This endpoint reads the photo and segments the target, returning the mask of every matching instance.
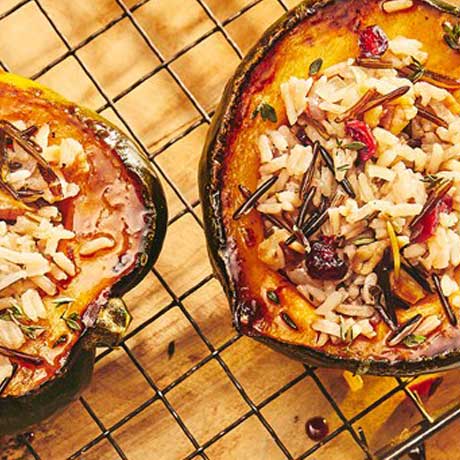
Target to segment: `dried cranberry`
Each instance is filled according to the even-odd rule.
[[[326,280],[340,280],[346,275],[348,268],[348,264],[338,256],[336,245],[327,238],[312,242],[311,249],[306,258],[306,265],[308,273],[312,278]]]
[[[314,441],[320,441],[328,435],[329,431],[329,427],[327,422],[325,418],[318,416],[310,419],[306,422],[305,429],[308,437]]]
[[[385,33],[380,27],[376,25],[371,25],[360,31],[359,36],[359,40],[360,56],[368,58],[374,58],[382,56],[387,50],[389,45],[388,38]]]
[[[360,160],[364,162],[368,160],[374,156],[376,152],[377,148],[377,144],[369,126],[365,122],[358,120],[351,120],[346,122],[346,131],[347,135],[351,136],[353,140],[359,142],[363,143],[365,147],[359,151],[359,156]]]
[[[435,234],[437,227],[439,223],[439,214],[442,212],[448,213],[452,210],[453,200],[451,196],[447,195],[442,198],[442,200],[431,211],[427,213],[417,226],[415,231],[416,237],[412,240],[417,243],[423,243]]]

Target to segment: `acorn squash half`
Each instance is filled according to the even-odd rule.
[[[210,129],[201,162],[199,180],[209,254],[215,270],[226,291],[237,330],[293,358],[313,365],[344,368],[357,372],[381,375],[412,375],[458,366],[460,362],[460,328],[450,323],[438,297],[432,294],[407,310],[397,310],[399,324],[419,313],[434,312],[444,319],[435,336],[420,347],[402,346],[390,347],[387,343],[389,329],[383,321],[378,324],[374,340],[359,336],[351,345],[327,343],[323,346],[317,346],[317,335],[310,325],[318,318],[313,306],[283,274],[262,262],[258,256],[258,245],[264,238],[264,225],[261,213],[253,209],[235,219],[234,214],[245,201],[245,194],[256,189],[259,182],[260,154],[256,145],[260,135],[287,123],[280,85],[291,77],[308,78],[312,63],[322,58],[322,69],[359,55],[358,31],[377,24],[391,39],[399,35],[419,40],[429,54],[429,69],[454,78],[459,77],[460,53],[446,43],[444,22],[457,23],[460,9],[445,1],[429,0],[415,0],[409,9],[389,14],[383,11],[381,0],[324,0],[304,2],[289,12],[270,28],[245,58],[226,88]],[[261,100],[269,103],[262,114]],[[276,294],[267,297],[268,291]]]
[[[0,357],[5,366],[5,356],[9,359],[14,372],[0,383],[0,435],[20,432],[48,417],[74,400],[89,383],[93,369],[96,346],[117,346],[129,325],[131,317],[120,296],[135,286],[147,273],[159,255],[166,231],[167,213],[165,198],[160,182],[148,161],[130,139],[111,123],[95,113],[72,103],[37,83],[9,73],[0,73],[0,147],[2,151],[2,177],[0,213],[3,223],[15,226],[29,216],[33,233],[50,206],[43,195],[33,196],[32,176],[25,180],[23,192],[12,190],[5,177],[21,167],[20,162],[6,164],[5,154],[22,154],[25,164],[35,158],[24,156],[24,152],[40,151],[37,131],[46,124],[47,156],[62,151],[63,142],[85,155],[85,168],[67,164],[61,157],[57,164],[40,160],[33,164],[34,173],[58,190],[55,194],[63,193],[63,184],[73,183],[76,190],[71,196],[52,197],[59,213],[59,230],[74,232],[70,239],[61,241],[51,252],[43,247],[43,261],[54,266],[54,273],[35,279],[39,285],[32,286],[29,279],[21,281],[30,292],[40,293],[42,306],[37,311],[37,295],[30,305],[25,297],[15,296],[14,285],[8,287],[12,306],[4,305],[0,311],[3,325],[18,326],[24,335],[19,346],[11,351],[1,339]],[[52,251],[68,261],[58,267]],[[64,273],[66,265],[72,274]]]

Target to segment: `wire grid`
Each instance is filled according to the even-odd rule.
[[[208,275],[186,291],[179,295],[171,288],[161,274],[154,268],[153,273],[171,298],[169,303],[130,332],[126,337],[121,347],[153,391],[154,395],[116,422],[106,427],[84,396],[80,398],[80,403],[100,429],[100,434],[74,452],[68,459],[84,458],[84,453],[105,439],[110,443],[120,459],[128,460],[128,456],[113,437],[113,433],[156,402],[161,401],[195,449],[185,459],[208,458],[207,449],[251,417],[256,417],[287,459],[295,458],[275,430],[260,411],[303,379],[310,379],[328,401],[341,421],[341,425],[320,442],[314,445],[296,458],[300,460],[310,458],[319,449],[347,431],[362,451],[362,458],[377,458],[381,460],[395,460],[416,446],[423,450],[423,442],[435,433],[460,417],[460,405],[446,410],[435,419],[430,415],[417,395],[408,388],[410,381],[397,378],[395,387],[352,417],[347,418],[318,375],[315,368],[304,366],[303,372],[272,394],[257,404],[251,398],[221,357],[221,353],[241,339],[237,334],[218,347],[214,346],[184,305],[184,300],[211,281],[214,275]],[[243,56],[242,51],[226,30],[228,25],[265,0],[254,0],[221,22],[204,0],[195,0],[215,26],[166,59],[137,20],[133,13],[151,0],[141,0],[129,8],[123,0],[115,0],[123,12],[73,47],[56,24],[40,0],[22,0],[13,7],[0,15],[0,22],[28,4],[34,3],[67,50],[32,76],[32,80],[39,78],[64,61],[67,57],[72,56],[106,102],[96,112],[101,112],[109,108],[118,116],[127,131],[149,158],[161,177],[173,190],[185,208],[170,218],[169,225],[189,213],[201,228],[201,219],[196,211],[200,201],[189,202],[157,160],[160,154],[198,128],[210,123],[214,111],[206,110],[171,66],[179,58],[213,34],[221,34],[240,60]],[[199,442],[168,399],[168,393],[212,360],[217,362],[247,405],[247,412],[205,442]],[[196,110],[199,118],[155,150],[150,150],[122,115],[115,104],[163,69],[167,72]],[[208,350],[207,356],[162,389],[158,386],[130,349],[127,341],[177,306]],[[76,53],[101,35],[126,18],[127,18],[148,47],[161,63],[111,98],[103,87]],[[354,427],[357,423],[400,391],[405,392],[422,416],[423,420],[418,430],[401,443],[371,454],[363,429]],[[34,448],[30,437],[22,435],[17,438],[36,460],[41,458]],[[97,361],[104,359],[113,350],[106,350],[97,356]],[[284,0],[275,0],[287,12],[288,7]],[[8,65],[0,59],[0,67],[8,71]]]

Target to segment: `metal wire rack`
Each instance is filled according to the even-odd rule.
[[[306,366],[300,374],[258,403],[254,402],[221,355],[242,338],[236,335],[216,348],[184,304],[185,300],[213,280],[213,275],[208,275],[182,293],[177,293],[157,269],[153,269],[153,274],[170,297],[169,302],[130,332],[121,346],[122,350],[153,391],[152,396],[115,422],[106,426],[84,395],[79,402],[98,426],[99,434],[83,445],[75,446],[69,459],[85,458],[86,453],[103,441],[108,441],[113,449],[113,456],[125,460],[130,458],[115,438],[114,433],[155,403],[161,402],[190,442],[193,447],[185,459],[209,459],[208,449],[252,417],[257,419],[286,459],[311,459],[323,447],[343,433],[349,433],[361,452],[360,458],[387,460],[400,459],[416,447],[423,455],[424,441],[460,417],[460,405],[446,408],[435,417],[429,413],[420,399],[408,386],[410,380],[396,379],[396,385],[375,401],[351,417],[347,417],[322,380],[317,370]],[[120,120],[124,128],[145,152],[160,175],[183,205],[183,210],[170,218],[169,226],[189,214],[201,228],[201,218],[197,210],[199,204],[198,200],[189,201],[158,160],[161,154],[197,129],[210,123],[214,111],[207,110],[175,70],[172,64],[212,35],[221,34],[239,60],[243,57],[243,52],[226,28],[254,8],[268,0],[252,0],[224,20],[219,19],[205,0],[194,0],[199,6],[213,25],[208,31],[167,58],[160,51],[136,17],[135,12],[146,4],[157,0],[142,0],[128,7],[126,0],[114,0],[122,12],[78,43],[72,44],[49,13],[44,0],[22,0],[0,15],[0,32],[4,20],[31,4],[36,8],[64,47],[64,52],[30,77],[36,80],[51,71],[69,57],[73,57],[81,69],[97,90],[104,101],[98,112],[110,109]],[[242,415],[205,441],[199,441],[170,401],[169,394],[206,365],[212,361],[217,363],[246,404],[246,410]],[[150,148],[125,118],[116,104],[161,71],[166,71],[196,111],[195,120],[159,146]],[[158,385],[130,348],[128,341],[159,320],[173,309],[178,309],[197,334],[207,350],[206,356],[163,388]],[[302,381],[307,379],[324,396],[333,409],[340,422],[339,426],[319,443],[313,445],[299,455],[293,454],[264,414],[264,408]],[[77,53],[123,20],[128,20],[159,63],[147,73],[111,97],[103,86]],[[361,420],[381,406],[393,396],[404,391],[421,415],[423,421],[402,440],[373,453],[366,440],[366,435],[359,425]],[[31,458],[38,459],[43,458],[35,448],[33,438],[23,435],[16,440],[26,448]],[[96,357],[98,362],[114,352],[107,349]],[[287,12],[289,6],[285,0],[273,0]],[[6,71],[10,70],[7,62],[2,61],[0,56],[0,66]]]

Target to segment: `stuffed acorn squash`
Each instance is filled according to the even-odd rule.
[[[92,372],[96,345],[117,345],[130,323],[130,316],[120,296],[141,280],[157,258],[164,238],[167,217],[163,190],[148,162],[125,135],[97,114],[69,103],[53,92],[31,81],[6,73],[0,73],[0,435],[16,432],[42,420],[71,402],[88,383]]]
[[[201,164],[200,186],[210,257],[228,295],[236,329],[290,356],[308,363],[382,375],[410,375],[456,366],[460,363],[459,291],[460,239],[460,47],[459,9],[442,1],[329,0],[304,2],[274,25],[247,56],[228,85],[210,131]]]

